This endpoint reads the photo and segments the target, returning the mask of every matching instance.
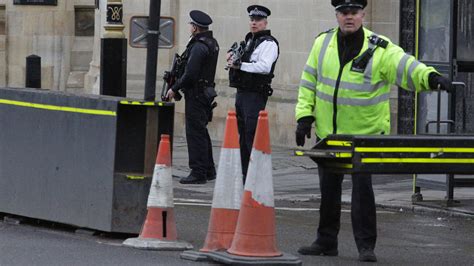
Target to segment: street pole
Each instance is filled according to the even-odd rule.
[[[146,74],[145,81],[145,86],[144,99],[147,101],[155,101],[156,95],[156,84],[157,68],[158,48],[160,31],[159,28],[161,8],[161,0],[150,0],[149,19],[148,27],[147,44]]]
[[[100,94],[103,95],[126,97],[127,53],[127,41],[123,32],[124,26],[122,21],[123,15],[123,7],[122,0],[107,0],[107,16],[104,35],[101,41],[101,54],[100,63],[101,67],[100,74]]]

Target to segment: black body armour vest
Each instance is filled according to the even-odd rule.
[[[229,69],[229,86],[243,90],[252,91],[260,91],[265,90],[271,87],[271,83],[274,76],[274,71],[276,63],[278,59],[272,64],[271,70],[269,74],[261,74],[245,72],[238,69]],[[279,44],[277,40],[272,36],[270,30],[265,30],[255,34],[249,33],[245,36],[246,46],[245,51],[242,57],[242,62],[250,63],[250,59],[252,54],[262,42],[267,41],[273,41],[277,44],[278,48],[278,56],[279,54]]]
[[[219,50],[219,46],[217,42],[213,37],[212,31],[207,31],[198,34],[190,41],[185,52],[184,52],[182,56],[185,63],[189,57],[189,53],[194,45],[198,42],[203,43],[208,49],[209,54],[204,61],[201,66],[199,75],[198,88],[209,87],[215,87],[215,83],[214,83],[217,64],[218,60]]]

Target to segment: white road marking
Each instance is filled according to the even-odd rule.
[[[188,206],[194,206],[211,207],[211,202],[207,200],[189,199],[176,198],[174,203],[175,205]],[[275,207],[276,210],[283,211],[292,211],[296,212],[309,211],[319,211],[319,208],[302,208],[280,207]],[[377,213],[384,214],[394,214],[394,212],[392,211],[377,211]],[[342,208],[341,212],[345,213],[349,213],[352,211],[343,209]]]

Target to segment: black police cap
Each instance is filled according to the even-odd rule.
[[[271,15],[271,11],[267,8],[263,6],[259,5],[252,5],[247,8],[247,12],[248,12],[250,17],[260,17],[265,18]]]
[[[207,14],[201,11],[197,10],[193,10],[189,13],[191,20],[190,24],[191,23],[197,25],[197,26],[207,28],[213,22],[210,16]]]
[[[367,5],[367,0],[331,0],[331,4],[335,7],[336,10],[339,10],[347,8],[357,8],[364,9]]]

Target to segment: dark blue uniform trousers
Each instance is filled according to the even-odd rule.
[[[375,249],[377,235],[376,226],[376,211],[374,195],[372,185],[371,175],[365,174],[353,174],[352,179],[351,219],[354,237],[358,250],[365,249]],[[318,165],[321,192],[320,219],[316,243],[320,246],[329,249],[337,248],[338,242],[337,238],[340,227],[341,203],[342,182],[344,177],[344,174],[338,174],[330,173],[320,165]]]
[[[197,97],[192,94],[188,95],[185,95],[185,111],[186,135],[188,147],[189,165],[192,175],[197,178],[206,179],[207,174],[215,171],[212,150],[212,143],[207,128],[210,111],[210,105],[202,94],[198,95]]]
[[[236,103],[235,103],[238,126],[241,158],[243,177],[244,175],[244,183],[246,176],[255,133],[258,120],[259,112],[265,109],[268,97],[261,92],[237,90],[236,99]]]

